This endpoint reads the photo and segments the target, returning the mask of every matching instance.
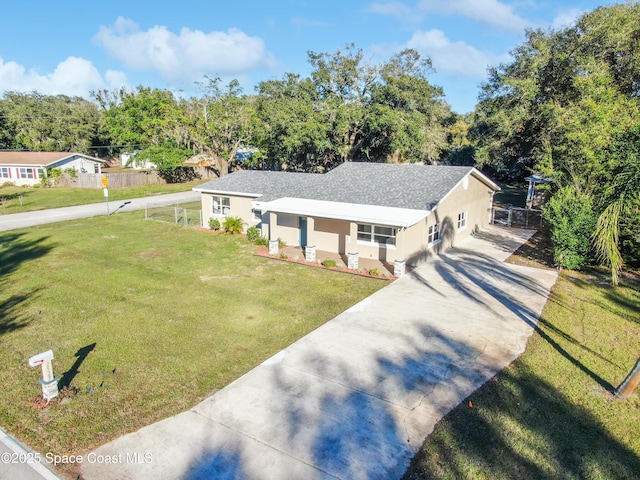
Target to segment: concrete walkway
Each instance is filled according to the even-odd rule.
[[[502,261],[533,233],[491,227],[445,254],[422,266],[369,297],[295,343],[190,410],[110,442],[89,453],[81,465],[84,479],[361,479],[392,479],[402,477],[411,459],[439,419],[523,352],[556,277],[556,272],[509,265]]]
[[[107,215],[107,202],[89,204],[13,214],[0,215],[0,231],[5,231],[51,223],[103,215]],[[199,192],[188,191],[169,194],[157,195],[131,199],[129,204],[124,205],[125,200],[108,202],[109,212],[113,214],[116,210],[122,211],[143,210],[146,206],[155,207],[195,201],[199,201],[201,196]]]

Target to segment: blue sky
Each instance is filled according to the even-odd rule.
[[[431,58],[437,72],[429,76],[431,83],[443,87],[446,100],[457,113],[465,113],[474,110],[480,85],[486,78],[486,67],[509,61],[509,51],[524,41],[526,28],[556,28],[571,24],[581,13],[612,3],[583,0],[519,0],[515,1],[485,0],[352,0],[209,1],[191,0],[146,2],[113,0],[102,2],[71,0],[8,0],[3,3],[0,19],[0,92],[13,91],[88,96],[90,91],[141,85],[170,90],[188,96],[202,94],[197,85],[205,76],[239,80],[245,92],[252,93],[257,82],[282,77],[285,72],[309,75],[308,52],[333,52],[352,42],[363,50],[368,61],[379,63],[404,48],[410,47]]]

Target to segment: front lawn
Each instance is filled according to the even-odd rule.
[[[105,198],[102,189],[59,187],[48,188],[32,187],[0,187],[0,215],[86,204],[104,202]],[[203,184],[203,179],[192,182],[175,184],[150,185],[122,188],[109,188],[109,201],[118,201],[158,194],[164,194],[189,191],[194,187]]]
[[[245,238],[219,235],[141,219],[139,213],[126,213],[115,216],[92,218],[22,230],[0,233],[0,367],[3,377],[0,393],[0,426],[41,453],[68,454],[90,448],[191,407],[307,333],[386,284],[379,281],[252,256],[252,247]],[[28,367],[27,358],[51,348],[54,352],[53,371],[69,389],[44,409],[39,401],[41,369]]]
[[[626,401],[615,398],[611,391],[620,384],[634,365],[640,352],[640,281],[629,276],[617,289],[610,286],[608,276],[597,272],[582,273],[566,271],[561,273],[542,314],[538,329],[531,338],[524,354],[440,421],[417,454],[404,478],[408,479],[639,479],[640,473],[640,391]],[[520,249],[516,262],[532,265],[539,261],[545,241],[537,236],[531,244]]]

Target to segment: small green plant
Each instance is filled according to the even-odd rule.
[[[247,238],[251,243],[258,243],[258,239],[262,238],[261,237],[261,233],[260,229],[254,226],[248,228],[246,232]]]
[[[369,274],[372,276],[380,276],[380,273],[378,268],[372,268],[370,269],[369,270]]]
[[[211,229],[215,231],[220,230],[221,226],[220,221],[216,218],[210,218],[209,221],[209,225]]]
[[[278,244],[279,248],[284,248],[282,247],[286,246],[286,242],[280,238],[276,239],[278,240]]]
[[[287,259],[288,257],[288,255],[286,253],[282,252],[279,255],[279,257],[282,259]]]
[[[322,262],[322,266],[323,265],[328,268],[331,268],[336,266],[336,262],[335,260],[327,259]]]
[[[240,217],[227,217],[223,222],[223,227],[225,231],[231,234],[237,234],[242,233],[244,223]]]
[[[260,236],[261,237],[258,237],[254,243],[257,245],[266,246],[268,246],[269,241],[268,238]]]

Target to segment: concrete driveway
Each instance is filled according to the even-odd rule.
[[[105,444],[85,456],[81,471],[85,479],[335,479],[392,479],[402,477],[411,459],[439,419],[523,352],[556,277],[556,272],[504,264],[503,260],[532,233],[491,227],[369,297],[295,343],[190,410]]]
[[[107,215],[107,202],[97,203],[20,213],[0,215],[0,231],[5,231],[51,223],[103,215]],[[122,211],[143,210],[146,206],[153,207],[162,206],[195,201],[199,201],[201,196],[198,192],[189,191],[169,194],[151,196],[131,199],[130,203],[119,209],[126,201],[108,201],[109,212]]]

